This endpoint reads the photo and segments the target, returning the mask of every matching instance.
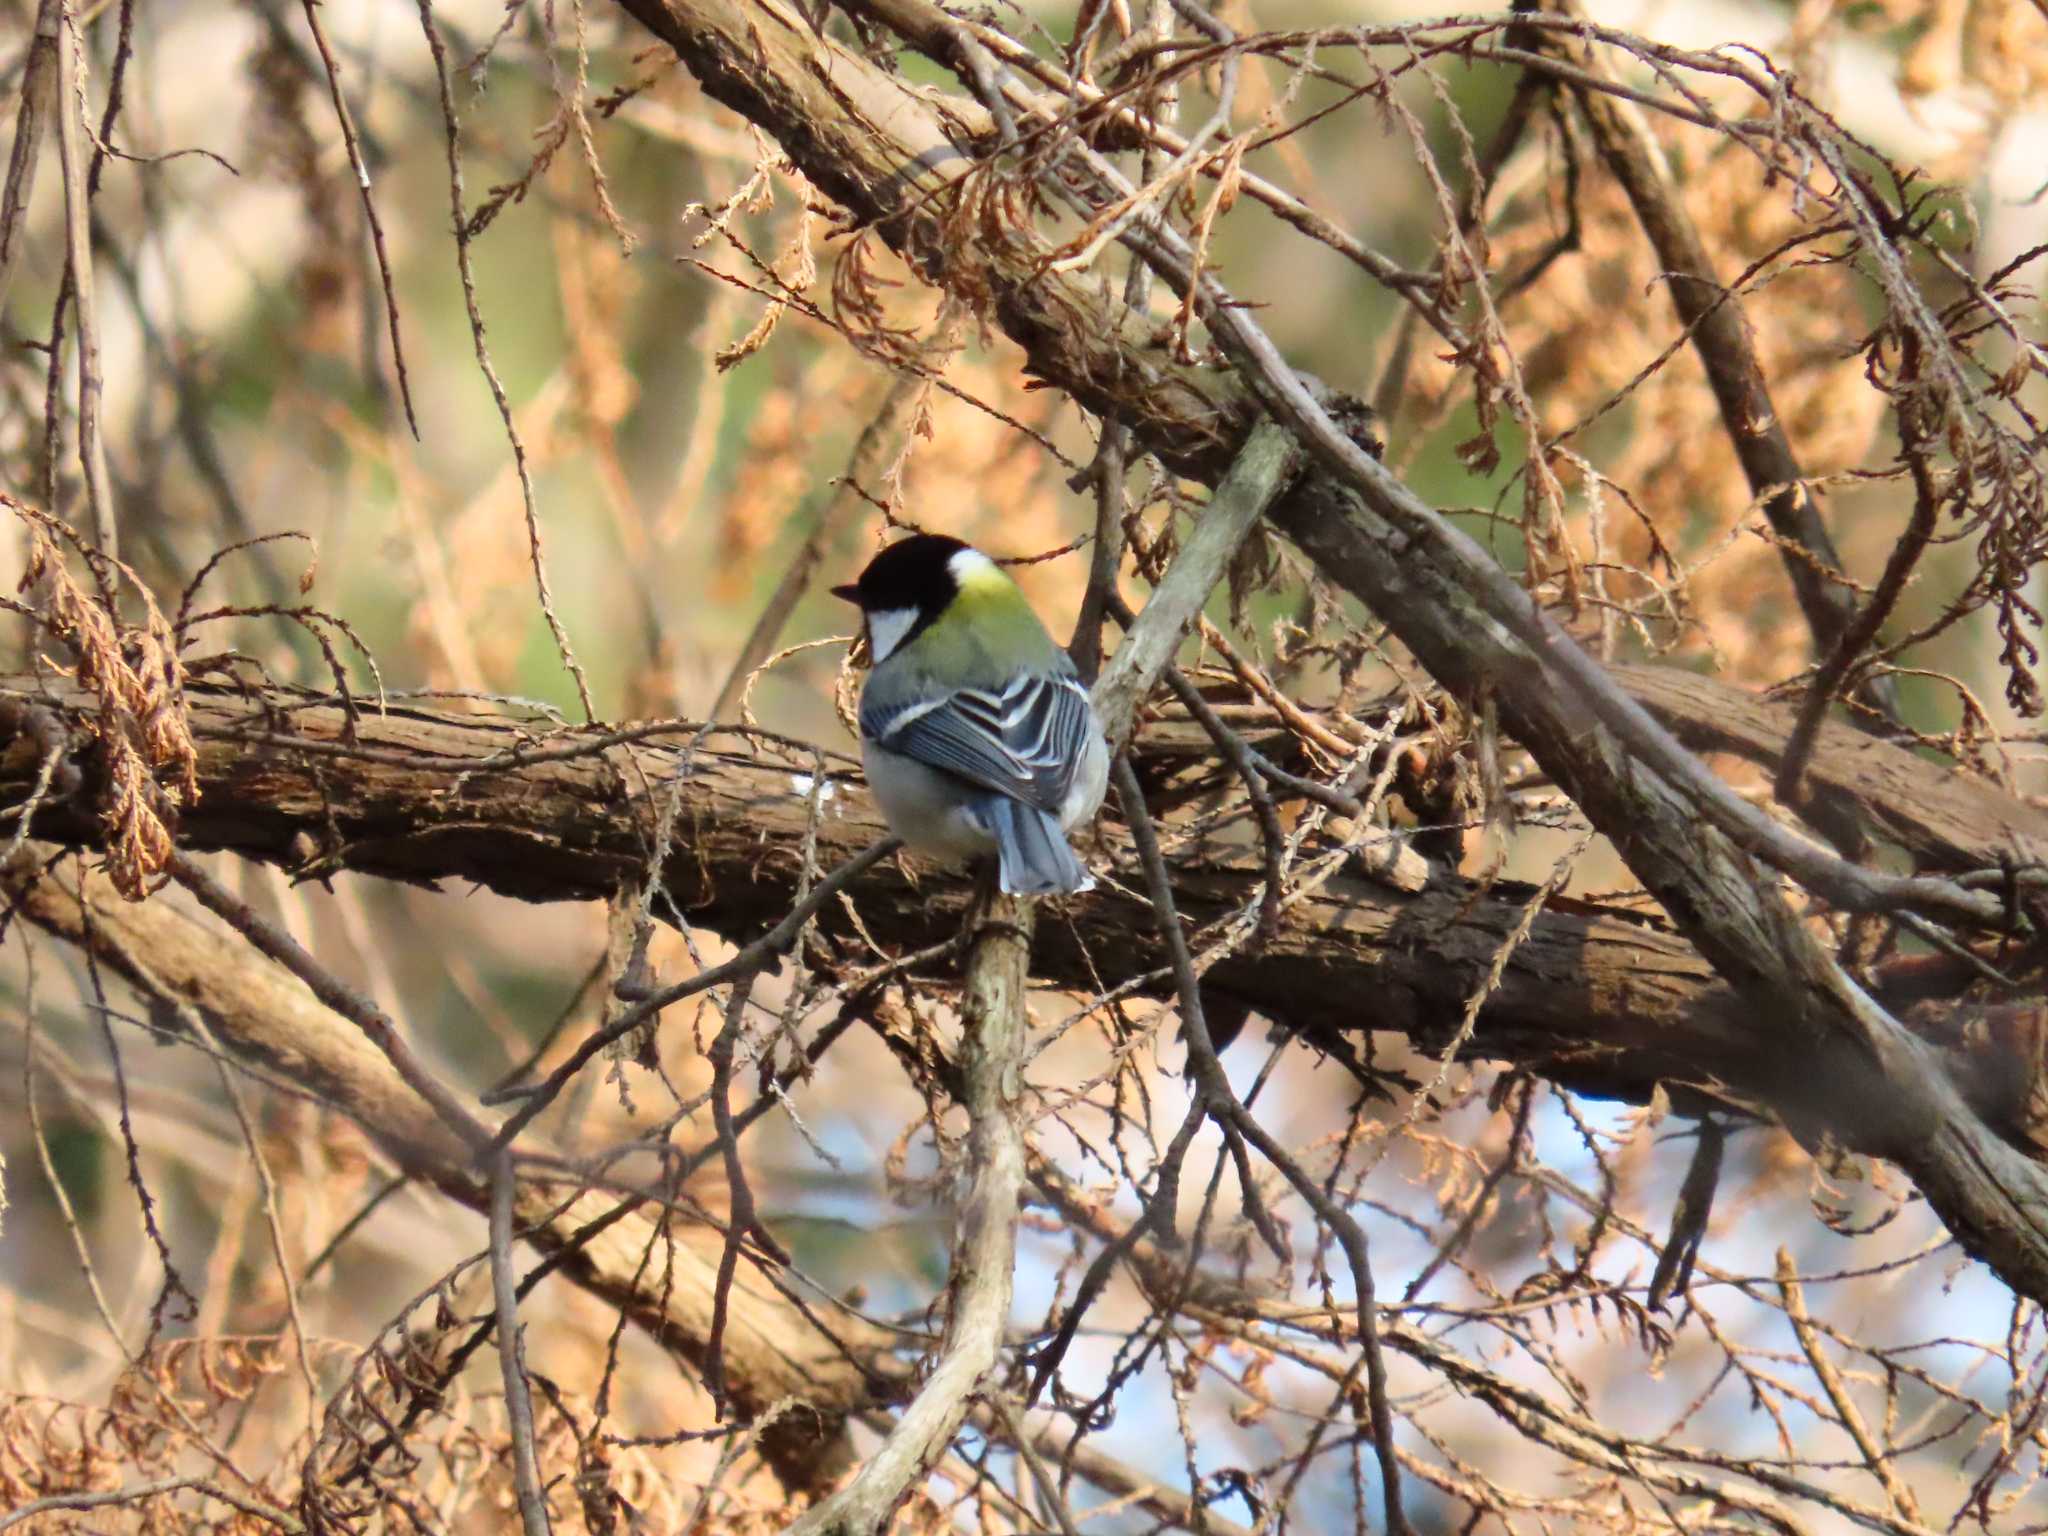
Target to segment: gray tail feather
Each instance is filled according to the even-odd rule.
[[[1004,892],[1023,895],[1088,891],[1095,884],[1073,851],[1057,821],[1043,810],[1003,796],[991,796],[978,808],[998,846],[1000,886]]]

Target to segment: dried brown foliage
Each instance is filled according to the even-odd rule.
[[[19,608],[59,650],[60,660],[38,650],[36,658],[69,673],[98,698],[98,709],[86,724],[100,759],[99,813],[105,827],[108,868],[118,888],[132,900],[143,900],[157,884],[173,847],[178,808],[196,795],[195,748],[185,724],[182,695],[185,673],[177,639],[151,593],[133,570],[89,547],[66,525],[1,493],[0,500],[26,533],[25,558],[17,589],[25,601]],[[130,591],[143,612],[140,621],[126,621],[120,610],[121,591]],[[72,556],[89,569],[92,587],[82,584],[68,566]],[[33,810],[22,811],[23,832],[32,824]]]
[[[1910,1032],[2009,1153],[2046,1146],[2038,582],[2048,540],[2040,164],[2024,113],[2048,81],[2048,16],[2027,0],[1791,8],[1716,21],[1736,36],[1634,35],[1553,3],[1513,16],[1409,20],[1182,0],[995,15],[904,0],[646,0],[225,10],[0,2],[0,120],[18,127],[0,219],[0,490],[18,569],[3,737],[0,1528],[29,1530],[775,1532],[872,1471],[947,1365],[991,1142],[958,875],[905,862],[846,872],[874,830],[844,736],[858,671],[820,587],[901,527],[939,528],[989,546],[1059,625],[1161,587],[1260,408],[1231,313],[1346,395],[1347,427],[1498,556],[1547,615],[1603,661],[1708,668],[1784,699],[1781,713],[1646,703],[1752,801],[1860,868],[1948,882],[1950,906],[1851,910],[1744,842],[1729,901]],[[1307,536],[1349,505],[1316,458],[1239,551],[1141,727],[1143,817],[1112,811],[1091,848],[1101,906],[1040,911],[1023,1056],[996,1071],[1025,1150],[1015,1298],[990,1366],[904,1482],[894,1530],[2020,1531],[2048,1474],[2048,1330],[2039,1296],[1974,1262],[1947,1191],[1916,1186],[1840,1055],[1786,1061],[1798,1014],[1699,940],[1702,902],[1570,772],[1517,688],[1453,675],[1392,599],[1368,604]],[[83,536],[110,459],[120,557]],[[1472,634],[1502,627],[1470,591],[1428,590]]]

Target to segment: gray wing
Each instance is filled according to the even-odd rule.
[[[886,748],[985,788],[1058,816],[1095,724],[1088,694],[1076,679],[1039,674],[1019,676],[1000,689],[962,689],[936,702],[891,705],[862,702],[862,733]]]

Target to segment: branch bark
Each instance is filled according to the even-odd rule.
[[[21,91],[5,182],[0,187],[0,310],[3,310],[27,237],[27,209],[34,190],[41,148],[56,91],[57,54],[62,32],[62,0],[40,0],[21,78]]]
[[[199,796],[178,829],[183,848],[238,853],[313,879],[351,872],[427,885],[453,880],[524,900],[599,900],[645,871],[660,801],[688,749],[667,884],[693,923],[743,942],[781,922],[796,898],[810,811],[811,748],[782,751],[772,739],[717,732],[690,747],[698,728],[684,721],[612,731],[576,726],[537,736],[525,720],[396,706],[355,719],[340,704],[284,689],[244,693],[191,684],[186,695],[198,755]],[[1470,1051],[1586,1092],[1643,1101],[1660,1082],[1746,1097],[1769,1094],[1747,1013],[1685,938],[1639,912],[1553,899],[1513,956],[1480,1015]],[[1227,956],[1204,974],[1209,989],[1344,1055],[1359,1030],[1398,1031],[1424,1050],[1439,1050],[1524,909],[1529,889],[1506,881],[1485,889],[1446,876],[1414,896],[1341,874],[1294,903],[1267,945]],[[1038,983],[1090,992],[1136,979],[1155,997],[1172,993],[1147,903],[1105,884],[1040,929],[1032,961]],[[34,698],[39,708],[0,708],[0,803],[20,803],[47,752],[51,718],[69,724],[78,755],[77,792],[36,812],[35,836],[75,849],[101,848],[105,832],[92,806],[91,694],[41,678],[0,678],[0,700]],[[972,899],[967,881],[944,871],[927,871],[914,889],[895,862],[882,862],[848,888],[864,932],[890,954],[921,950],[958,934]],[[1955,1025],[1951,1010],[1927,1027],[1974,1103],[2010,1140],[2027,1144],[1997,1040]],[[1263,870],[1248,851],[1241,864],[1184,861],[1174,867],[1176,904],[1197,930],[1253,905]],[[1703,690],[1689,714],[1766,737],[1774,709],[1725,686],[1682,676],[1630,681],[1673,716],[1685,687]],[[834,769],[817,855],[829,867],[869,846],[885,829],[845,763]],[[1863,780],[1918,796],[1913,754],[1847,731]],[[1944,824],[1942,835],[1968,849],[2039,813],[1984,786],[1980,819]],[[1182,762],[1182,728],[1148,727],[1134,747],[1140,770]],[[1811,773],[1816,783],[1852,780],[1824,735]],[[836,903],[819,917],[829,935],[851,941],[854,927]],[[358,1080],[319,1085],[343,1103],[367,1090]],[[1119,839],[1117,861],[1134,872],[1135,860]]]
[[[1188,533],[1170,568],[1096,682],[1091,694],[1113,756],[1128,744],[1139,708],[1174,655],[1187,628],[1217,588],[1248,534],[1267,512],[1303,459],[1291,435],[1269,423],[1255,428],[1227,474],[1219,481],[1210,505]]]
[[[789,1536],[877,1536],[888,1529],[896,1507],[944,1454],[1000,1362],[1013,1292],[1017,1225],[1027,1160],[1020,1101],[1030,1036],[1027,995],[1034,904],[1031,899],[996,894],[974,918],[976,925],[967,963],[960,1072],[969,1124],[966,1155],[971,1181],[963,1196],[949,1284],[947,1321],[935,1365],[877,1452],[866,1460],[854,1479],[791,1526]]]
[[[1803,778],[1809,794],[1837,813],[1852,813],[1912,856],[1917,867],[1959,874],[1994,867],[2007,857],[2022,863],[2048,863],[2048,813],[1999,789],[1988,780],[1962,772],[1837,722],[1822,722]],[[1747,758],[1776,772],[1797,723],[1799,710],[1728,684],[1665,667],[1629,663],[1611,668],[1619,684],[1682,742],[1696,752],[1723,752]]]
[[[1172,467],[1213,484],[1226,471],[1258,412],[1249,395],[1214,374],[1166,364],[1139,324],[1088,283],[1060,278],[1038,281],[1035,248],[1003,248],[981,238],[1002,222],[991,218],[973,241],[957,239],[946,225],[943,192],[975,166],[978,149],[997,145],[1000,132],[986,109],[974,101],[929,92],[820,34],[786,0],[619,0],[620,7],[676,51],[710,96],[774,134],[804,174],[934,283],[988,296],[1002,329],[1026,350],[1028,371],[1057,385],[1096,414],[1131,422],[1142,447]]]
[[[463,1142],[355,1028],[319,1004],[305,986],[164,901],[130,904],[100,874],[85,875],[83,896],[49,868],[55,850],[30,844],[28,854],[0,874],[0,900],[45,931],[85,949],[147,996],[198,1009],[223,1048],[246,1064],[291,1083],[356,1119],[398,1166],[480,1214],[487,1212],[492,1190]],[[901,1336],[848,1313],[790,1296],[749,1268],[740,1269],[730,1292],[721,1349],[726,1383],[740,1412],[755,1419],[774,1407],[759,1442],[772,1469],[792,1493],[822,1494],[853,1465],[841,1425],[848,1416],[902,1399],[912,1387],[900,1358]],[[652,1219],[609,1195],[585,1193],[568,1202],[555,1182],[528,1174],[515,1181],[512,1220],[527,1243],[560,1266],[562,1277],[621,1311],[695,1369],[706,1365],[722,1239],[709,1227],[665,1235]],[[1112,1456],[1027,1425],[1041,1452],[1068,1458],[1079,1476],[1173,1524],[1196,1525],[1201,1514],[1185,1494],[1156,1483]],[[976,1422],[999,1438],[1006,1427],[981,1411]],[[1238,1530],[1210,1513],[1206,1523],[1217,1532]],[[530,1137],[519,1149],[530,1154],[546,1150]]]

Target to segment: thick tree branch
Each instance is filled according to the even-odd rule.
[[[2048,1174],[1993,1136],[1915,1039],[1836,966],[1751,857],[1753,831],[1737,822],[1723,830],[1686,778],[1666,778],[1668,769],[1698,769],[1697,760],[1643,759],[1639,736],[1615,728],[1610,681],[1578,676],[1592,661],[1534,609],[1504,615],[1486,598],[1485,557],[1366,453],[1341,453],[1326,422],[1319,433],[1305,413],[1297,419],[1328,466],[1341,469],[1356,497],[1317,481],[1330,497],[1319,513],[1283,507],[1282,526],[1325,571],[1374,607],[1446,687],[1469,696],[1496,696],[1504,722],[1619,850],[1631,869],[1753,1011],[1752,1047],[1762,1069],[1778,1077],[1767,1096],[1780,1113],[1894,1161],[1907,1171],[1964,1246],[2025,1296],[2048,1298]]]
[[[674,723],[612,731],[577,726],[537,735],[524,720],[396,707],[351,721],[341,705],[284,689],[244,694],[194,685],[186,694],[198,750],[199,802],[184,813],[179,839],[192,851],[234,851],[312,879],[349,871],[423,884],[454,880],[526,900],[597,900],[644,874],[659,802],[687,751],[668,886],[692,922],[745,942],[784,920],[797,896],[810,803],[811,748],[779,752],[774,742]],[[1480,1015],[1471,1050],[1585,1091],[1644,1100],[1660,1081],[1752,1097],[1769,1090],[1745,1012],[1685,939],[1638,913],[1553,901],[1518,948]],[[1424,1049],[1439,1050],[1520,914],[1529,890],[1507,882],[1486,891],[1450,878],[1412,897],[1341,874],[1289,904],[1286,921],[1262,948],[1226,956],[1204,974],[1210,988],[1317,1043],[1343,1048],[1361,1030],[1399,1031]],[[1172,994],[1134,857],[1118,842],[1126,878],[1061,907],[1038,933],[1033,974],[1040,983],[1088,992],[1134,980],[1155,997]],[[79,849],[102,847],[88,726],[97,703],[84,691],[22,677],[0,680],[0,700],[40,697],[36,708],[0,708],[0,804],[18,804],[30,791],[52,734],[68,723],[79,755],[63,776],[78,791],[37,811],[35,835]],[[958,934],[971,900],[967,881],[944,871],[926,871],[914,891],[894,862],[882,862],[848,889],[866,933],[891,954],[920,951]],[[1980,1109],[2013,1141],[2027,1141],[2010,1093],[1991,1089],[2009,1070],[1998,1042],[1948,1021],[1929,1024]],[[1241,864],[1177,864],[1175,903],[1198,928],[1253,906],[1263,871],[1248,851]],[[817,851],[829,867],[868,847],[884,828],[857,781],[833,778]],[[1706,690],[1694,713],[1763,733],[1776,705],[1741,712],[1736,691],[1682,676],[1658,683],[1666,713],[1684,684]],[[1912,754],[1845,731],[1869,781],[1917,793]],[[1179,764],[1188,727],[1150,728],[1136,745],[1140,771]],[[2032,811],[1984,786],[1985,836]],[[1817,784],[1837,779],[1833,739],[1824,735],[1811,773]],[[830,933],[856,937],[836,903],[819,916]],[[347,1102],[363,1085],[337,1082],[334,1095]],[[1967,823],[1945,834],[1969,843]]]
[[[164,901],[130,904],[99,874],[86,875],[83,907],[69,877],[47,872],[53,849],[34,848],[0,876],[0,900],[37,926],[90,952],[146,996],[200,1010],[221,1046],[246,1065],[311,1094],[354,1118],[400,1167],[482,1215],[492,1191],[461,1140],[356,1029],[321,1005],[303,985]],[[900,1359],[901,1336],[816,1302],[801,1304],[745,1267],[732,1288],[722,1347],[726,1383],[747,1418],[779,1407],[760,1438],[760,1449],[791,1492],[822,1493],[852,1465],[840,1425],[849,1413],[900,1400],[912,1387]],[[664,1232],[647,1216],[605,1193],[568,1194],[551,1180],[527,1174],[517,1181],[512,1215],[525,1240],[558,1266],[564,1278],[626,1314],[693,1367],[706,1365],[721,1239],[709,1228]],[[1042,1453],[1068,1458],[1079,1476],[1173,1524],[1200,1527],[1202,1511],[1186,1496],[1098,1449],[1056,1442],[1049,1428],[1026,1426]],[[979,1409],[975,1419],[992,1437],[1004,1438],[1009,1427]],[[1209,1513],[1208,1528],[1226,1532],[1241,1529]]]
[[[1141,317],[1128,317],[1090,284],[1067,279],[1035,280],[1041,249],[1025,244],[1008,250],[992,244],[996,218],[976,225],[990,240],[963,241],[947,228],[942,192],[975,166],[975,146],[998,143],[997,127],[981,104],[925,91],[823,35],[783,0],[620,0],[621,7],[677,51],[708,94],[773,133],[808,178],[882,236],[927,277],[942,285],[989,295],[1003,330],[1026,349],[1029,370],[1069,392],[1092,412],[1130,421],[1144,450],[1211,483],[1226,470],[1256,413],[1250,398],[1212,373],[1171,366],[1145,336]]]
[[[1820,799],[1834,814],[1852,814],[1911,855],[1918,867],[1958,874],[1992,868],[2008,858],[2023,863],[2048,863],[2048,813],[2001,790],[1993,783],[1833,721],[1822,722],[1803,777],[1809,797]],[[1733,753],[1777,770],[1800,713],[1796,705],[1773,702],[1746,690],[1671,668],[1637,664],[1612,667],[1619,684],[1692,751]]]

